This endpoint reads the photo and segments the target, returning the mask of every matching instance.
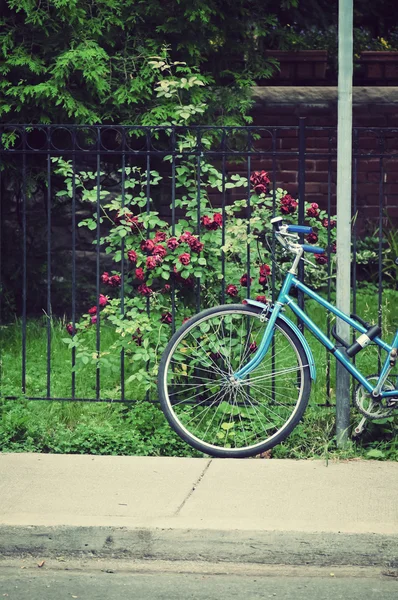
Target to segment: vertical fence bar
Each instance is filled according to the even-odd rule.
[[[298,218],[299,224],[304,224],[305,208],[305,163],[306,141],[305,117],[299,117],[299,160],[298,183],[298,193],[299,197],[298,214]],[[304,282],[304,262],[301,260],[299,264],[298,273],[298,277],[300,281]],[[298,304],[301,309],[304,310],[304,294],[299,289],[298,294]],[[298,325],[301,331],[304,331],[304,324],[300,318],[298,321]],[[300,233],[300,240],[302,244],[304,240],[303,235]]]
[[[251,275],[251,267],[250,263],[251,255],[251,250],[249,238],[251,230],[250,222],[251,220],[251,190],[250,186],[251,166],[251,154],[250,154],[252,146],[251,143],[252,139],[250,129],[248,132],[248,142],[247,146],[248,150],[247,159],[247,177],[248,181],[247,196],[247,237],[248,235],[246,254],[247,270],[246,268],[247,280],[247,297],[250,298],[251,287],[251,283],[250,279]]]
[[[24,150],[22,160],[22,222],[23,244],[23,255],[22,296],[22,392],[26,394],[26,329],[27,287],[27,217],[26,213],[27,209],[26,202],[27,204],[27,176],[26,153],[26,130],[24,127],[23,135]]]
[[[200,207],[201,201],[201,136],[199,128],[197,131],[197,227],[197,236],[200,237],[201,206]],[[196,277],[196,312],[199,312],[201,307],[201,295],[200,278]]]
[[[120,309],[121,319],[124,320],[124,291],[125,269],[125,238],[122,236],[121,243],[121,284]],[[122,170],[121,185],[121,206],[123,211],[125,204],[125,185],[126,167],[125,144],[125,129],[122,132],[122,162],[121,166]],[[123,346],[120,352],[120,374],[121,396],[121,401],[125,401],[125,351]]]
[[[353,214],[354,216],[352,232],[353,249],[352,268],[352,274],[351,278],[352,284],[352,297],[353,313],[357,314],[357,219],[358,215],[357,200],[358,191],[357,187],[357,164],[358,160],[356,155],[358,148],[358,130],[354,129],[353,132]],[[354,400],[355,392],[355,386],[352,386],[352,400]],[[355,341],[356,333],[353,329],[352,336],[352,343]],[[356,356],[354,356],[353,363],[356,364]]]
[[[48,152],[47,155],[47,397],[51,397],[51,325],[52,321],[51,290],[51,208],[51,167],[50,144],[50,138],[51,134],[50,129],[47,129],[48,142],[47,147]]]
[[[72,329],[73,335],[75,334],[76,320],[76,156],[75,152],[76,148],[76,130],[73,130],[73,138],[72,143],[73,147],[72,164],[72,221],[71,225],[72,229],[72,316],[71,314],[72,322]],[[73,346],[71,360],[72,365],[71,378],[71,394],[73,400],[76,394],[76,374],[74,369],[76,364],[76,348]]]
[[[378,243],[378,323],[379,327],[382,327],[382,316],[383,312],[382,305],[382,272],[383,264],[382,260],[383,230],[383,216],[384,194],[384,156],[381,155],[380,162],[379,196],[379,213],[378,226],[379,230]],[[384,133],[380,132],[379,141],[380,153],[383,155],[385,150],[385,144]],[[381,358],[381,350],[378,346],[378,372],[380,373],[382,361]]]
[[[100,233],[101,203],[101,171],[101,156],[100,152],[101,144],[101,130],[99,126],[97,129],[97,172],[96,183],[97,189],[96,212],[97,227],[96,230],[96,309],[96,354],[97,358],[96,367],[96,401],[100,400],[100,365],[99,361],[101,344],[100,341],[100,327],[101,323],[99,301],[100,279]]]
[[[225,130],[223,130],[222,137],[221,147],[222,153],[222,229],[221,233],[222,239],[222,248],[224,248],[226,239],[225,237],[226,207],[226,189],[225,185],[226,169],[225,139]],[[222,276],[221,285],[221,303],[224,304],[225,302],[225,291],[226,287],[225,276],[225,253],[223,249],[221,251],[221,272]]]
[[[146,212],[149,216],[151,207],[150,200],[151,202],[150,193],[150,141],[151,143],[150,135],[150,131],[147,127],[146,132]],[[146,311],[149,318],[150,316],[150,299],[148,295],[146,298]],[[146,363],[146,371],[148,374],[150,365],[149,359]],[[150,230],[150,226],[148,221],[147,234],[147,239],[149,239]],[[146,400],[149,401],[149,390],[146,390]]]
[[[276,144],[277,130],[275,127],[272,131],[272,199],[272,218],[274,218],[276,214]],[[276,246],[276,242],[274,229],[272,229],[271,249],[272,253],[272,262],[271,283],[272,287],[271,298],[272,303],[274,303],[276,299],[276,292],[275,288],[276,278],[276,272],[275,274],[276,266],[275,256]],[[271,367],[274,368],[274,361]],[[272,340],[274,346],[274,337]],[[274,357],[274,350],[273,355]]]
[[[333,134],[330,132],[328,142],[328,186],[327,209],[330,221],[331,209],[331,184],[332,162],[332,144]],[[331,230],[330,223],[328,225],[327,236],[328,259],[327,268],[328,281],[327,288],[327,298],[330,303],[331,299],[331,279],[332,275],[331,254]],[[327,397],[326,404],[330,406],[331,388],[331,357],[330,352],[326,350],[326,395]],[[327,335],[330,339],[331,331],[331,315],[329,311],[327,311]]]
[[[171,138],[172,161],[171,165],[172,169],[171,183],[172,187],[171,194],[171,199],[172,233],[172,237],[176,236],[175,235],[175,222],[176,214],[175,216],[176,188],[176,134],[174,126],[171,130],[172,140]],[[172,334],[174,334],[176,329],[175,322],[175,279],[172,275],[171,282],[171,292],[172,326]]]

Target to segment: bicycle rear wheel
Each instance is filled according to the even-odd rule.
[[[277,319],[272,344],[262,362],[243,380],[237,383],[231,375],[248,362],[260,344],[267,322],[260,319],[261,309],[243,305],[226,305],[203,311],[184,324],[172,337],[164,353],[159,367],[158,388],[162,409],[171,426],[183,440],[195,448],[207,454],[218,457],[245,457],[259,454],[281,442],[289,435],[301,418],[308,403],[311,385],[309,366],[304,348],[293,330],[282,319]]]

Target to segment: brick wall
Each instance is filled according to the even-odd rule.
[[[305,117],[306,139],[306,153],[310,154],[305,162],[305,197],[307,201],[319,203],[323,208],[327,207],[329,193],[333,212],[336,204],[336,157],[337,142],[335,133],[311,129],[315,127],[337,127],[337,88],[260,87],[254,90],[256,103],[252,112],[253,125],[275,129],[276,141],[275,181],[277,186],[286,188],[292,195],[298,195],[298,159],[284,154],[290,151],[298,153],[299,143],[298,131],[277,129],[283,127],[297,127],[301,116]],[[358,213],[358,221],[361,227],[371,230],[381,210],[398,224],[398,87],[383,88],[353,88],[353,128],[367,128],[357,130],[354,136],[353,189]],[[252,160],[252,170],[263,169],[272,172],[273,162],[272,157]],[[257,147],[264,149],[269,148],[269,135],[265,130]],[[380,127],[397,129],[386,131],[371,129]],[[332,157],[322,156],[322,152]]]

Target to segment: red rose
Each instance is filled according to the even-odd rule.
[[[260,275],[262,277],[266,277],[271,275],[271,269],[269,265],[265,264],[261,265],[260,265],[259,269]]]
[[[111,287],[119,287],[121,284],[121,277],[118,275],[114,275],[110,277],[108,283]]]
[[[161,291],[161,292],[165,294],[170,292],[171,290],[171,288],[170,284],[165,284]]]
[[[72,336],[76,333],[76,331],[71,322],[66,325],[66,329],[68,333]]]
[[[186,253],[184,253],[180,255],[179,258],[180,263],[186,266],[187,265],[190,263],[191,258],[190,254]]]
[[[197,253],[199,253],[203,250],[204,246],[204,244],[198,240],[199,239],[193,236],[189,239],[188,244],[191,250]]]
[[[263,193],[265,194],[267,191],[267,187],[263,184],[259,184],[254,187],[254,189],[255,193],[259,195]]]
[[[318,241],[318,235],[315,233],[311,233],[306,236],[306,239],[309,243],[314,244]]]
[[[259,295],[257,296],[256,296],[255,300],[259,302],[261,302],[265,304],[267,303],[267,299],[265,295]]]
[[[128,260],[132,263],[136,263],[137,261],[137,255],[135,251],[133,250],[129,250],[127,254]]]
[[[146,267],[149,269],[147,270],[152,270],[158,266],[162,261],[162,259],[158,255],[156,256],[148,256],[146,259]]]
[[[192,237],[192,233],[188,231],[186,231],[180,236],[179,241],[183,243],[187,243],[190,238]]]
[[[229,296],[234,297],[236,297],[238,294],[238,288],[234,285],[230,284],[226,286],[226,292]]]
[[[108,272],[104,272],[101,276],[101,279],[102,283],[107,284],[108,284],[109,280],[110,277]]]
[[[250,178],[250,182],[253,188],[257,186],[262,185],[266,187],[270,182],[270,180],[267,172],[263,170],[261,171],[256,171],[251,174]]]
[[[138,292],[144,296],[149,297],[153,294],[153,290],[149,287],[144,284],[142,284],[138,286]]]
[[[88,314],[92,315],[96,314],[97,310],[97,308],[98,307],[94,306],[92,307],[88,310]]]
[[[336,225],[336,221],[332,219],[329,221],[330,220],[326,218],[322,220],[322,224],[324,228],[328,228],[330,222],[330,229],[334,228]]]
[[[143,240],[140,245],[141,249],[143,252],[152,253],[155,246],[155,244],[153,240],[149,239],[145,240]]]
[[[171,324],[172,322],[172,314],[169,312],[165,312],[167,313],[163,313],[161,317],[161,322],[165,323],[166,324]]]
[[[158,256],[162,259],[166,256],[167,252],[167,250],[161,245],[156,245],[153,250],[153,254]]]
[[[257,344],[255,341],[251,343],[249,347],[249,353],[255,353],[253,352],[257,351],[258,347],[257,348]]]
[[[297,208],[298,204],[296,200],[294,200],[290,194],[286,194],[280,201],[280,208],[282,213],[285,214],[290,214],[294,213]]]
[[[220,227],[222,226],[223,220],[222,215],[221,213],[217,213],[213,215],[213,221]]]
[[[161,231],[157,231],[155,235],[154,240],[156,242],[161,242],[165,241],[167,236],[165,232]]]
[[[330,249],[332,253],[336,253],[337,249],[336,245],[337,244],[333,243],[330,248]]]
[[[102,307],[106,306],[109,300],[110,299],[106,296],[102,294],[100,294],[99,297],[99,305]]]
[[[169,249],[174,250],[179,246],[179,242],[178,241],[175,237],[171,237],[173,238],[169,238],[166,243]]]
[[[201,222],[204,227],[209,228],[212,222],[210,218],[206,215],[201,218]]]
[[[97,315],[93,315],[91,318],[91,324],[93,324],[97,323]]]
[[[248,286],[248,276],[249,275],[245,274],[240,278],[240,282],[241,286],[246,287]],[[253,278],[250,278],[250,283],[252,282]]]
[[[311,217],[316,218],[319,216],[319,205],[316,203],[312,203],[310,207],[308,208],[306,212],[307,216]]]
[[[327,264],[328,260],[327,256],[323,254],[314,254],[315,259],[316,261],[319,265],[323,265]]]
[[[142,268],[138,268],[136,269],[135,270],[135,278],[141,281],[144,281],[144,272]]]

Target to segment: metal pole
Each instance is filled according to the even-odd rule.
[[[352,88],[353,66],[353,0],[339,0],[338,57],[338,123],[337,146],[337,264],[336,303],[338,308],[345,313],[350,313],[350,299],[351,283],[350,279],[351,235],[351,194],[352,172]],[[338,362],[336,368],[336,434],[338,447],[344,447],[348,441],[348,433],[350,421],[350,375]],[[344,340],[349,342],[349,325],[337,318],[337,333]]]

